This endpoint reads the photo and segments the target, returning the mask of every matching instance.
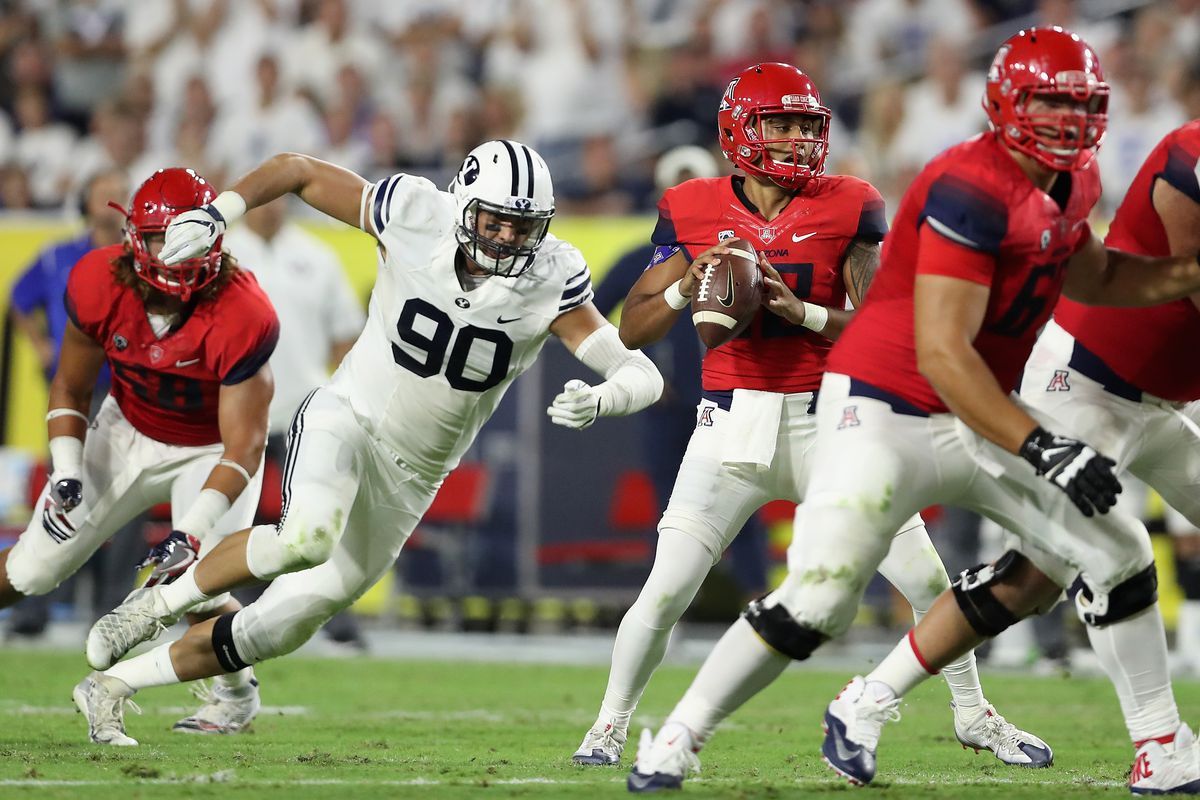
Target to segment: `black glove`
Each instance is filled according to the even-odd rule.
[[[1103,515],[1116,504],[1116,497],[1123,489],[1113,470],[1115,462],[1097,452],[1085,443],[1075,439],[1053,435],[1039,426],[1023,441],[1019,454],[1032,464],[1037,472],[1065,492],[1071,500],[1084,515],[1090,517],[1097,511]]]
[[[82,501],[82,483],[79,479],[69,478],[55,481],[51,491],[51,496],[55,505],[65,513],[68,513],[80,505]]]
[[[172,531],[170,535],[152,548],[144,559],[136,565],[138,569],[150,566],[155,567],[145,582],[146,587],[171,583],[184,573],[198,558],[200,544],[197,538],[180,531]]]

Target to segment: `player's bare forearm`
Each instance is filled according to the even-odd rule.
[[[689,263],[681,250],[661,263],[646,270],[631,288],[624,305],[619,328],[620,338],[627,348],[634,349],[646,346],[662,339],[674,324],[680,313],[687,311],[672,309],[664,299],[664,291],[672,284],[683,279],[689,270]],[[684,287],[688,293],[691,287]]]
[[[268,410],[273,394],[274,387],[272,374],[268,366],[264,365],[251,377],[237,384],[220,387],[218,421],[224,447],[223,460],[233,464],[220,463],[213,468],[204,486],[221,491],[232,501],[236,500],[248,483],[246,475],[253,476],[258,469],[266,443],[268,427]]]
[[[360,227],[360,203],[365,180],[352,171],[307,155],[292,153],[284,153],[272,157],[236,181],[231,189],[241,195],[249,208],[254,208],[289,193],[295,193],[310,206],[351,226]]]
[[[850,301],[855,308],[861,307],[880,264],[881,247],[879,243],[855,239],[851,244],[843,264],[843,278]]]
[[[1130,307],[1151,306],[1183,298],[1200,291],[1200,258],[1195,254],[1156,258],[1105,248],[1094,236],[1069,262],[1063,292],[1072,299],[1085,304]]]
[[[58,416],[48,422],[48,434],[50,438],[67,435],[84,438],[87,425],[85,421],[89,411],[95,383],[105,358],[103,349],[71,322],[67,322],[58,367],[49,387],[48,409],[69,409],[79,412],[84,418],[71,415]]]
[[[914,292],[915,343],[918,369],[938,393],[948,408],[974,431],[995,444],[1015,454],[1028,436],[1037,426],[1036,421],[1008,397],[973,343],[981,328],[988,304],[990,287],[966,280],[939,275],[917,274]]]
[[[951,411],[973,430],[990,441],[1014,454],[1018,453],[1023,442],[1038,425],[1034,419],[1011,399],[1001,388],[994,375],[977,351],[968,343],[955,345],[946,344],[923,351],[918,343],[918,367]]]

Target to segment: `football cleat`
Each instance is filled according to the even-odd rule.
[[[603,766],[616,765],[620,760],[627,738],[627,726],[621,726],[610,720],[597,720],[597,721],[587,733],[580,746],[571,758],[573,762],[580,765]]]
[[[72,695],[76,707],[87,719],[89,727],[89,739],[94,743],[118,746],[137,746],[139,742],[125,734],[124,711],[127,706],[136,713],[141,713],[140,708],[130,699],[132,692],[124,682],[94,671],[74,688]]]
[[[159,597],[160,586],[135,589],[120,605],[97,620],[89,631],[86,642],[86,658],[92,668],[98,670],[108,669],[139,643],[154,639],[177,621],[180,615],[169,613]]]
[[[235,734],[246,730],[256,716],[261,707],[257,680],[252,679],[247,687],[231,688],[219,682],[200,681],[193,688],[193,694],[204,703],[197,712],[175,723],[172,730],[184,733],[203,734]]]
[[[687,774],[700,772],[700,763],[697,754],[698,748],[689,729],[680,723],[666,723],[654,737],[648,729],[643,729],[640,739],[635,764],[627,780],[627,790],[632,793],[642,793],[680,789]]]
[[[899,698],[877,699],[862,676],[856,676],[828,706],[823,721],[825,737],[821,750],[823,759],[830,768],[853,784],[859,786],[865,785],[873,779],[876,771],[876,751],[883,726],[886,722],[900,720]]]
[[[1147,741],[1137,750],[1130,774],[1129,785],[1131,793],[1137,795],[1200,794],[1200,748],[1192,731],[1186,724],[1181,724],[1175,733],[1173,741],[1165,744],[1156,740]]]
[[[959,714],[955,704],[951,703],[951,708],[955,710],[954,723],[956,737],[964,749],[969,748],[977,753],[981,750],[989,750],[1004,764],[1035,768],[1052,766],[1053,760],[1053,751],[1043,740],[1018,728],[996,712],[995,708],[989,704],[973,715]]]

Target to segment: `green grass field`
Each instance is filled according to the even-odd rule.
[[[86,742],[86,726],[69,701],[71,688],[83,673],[82,655],[31,651],[0,651],[0,798],[242,798],[272,796],[296,798],[620,797],[632,752],[618,769],[574,767],[568,759],[593,717],[607,674],[602,668],[287,658],[258,668],[266,708],[249,734],[211,738],[171,733],[170,724],[195,704],[184,687],[149,690],[138,696],[145,714],[127,717],[128,732],[143,743],[138,748],[109,748]],[[880,752],[880,774],[872,789],[854,790],[835,778],[819,759],[821,711],[848,675],[793,669],[731,719],[702,754],[703,774],[684,785],[687,797],[780,798],[862,790],[883,797],[1065,798],[1126,795],[1124,784],[1132,755],[1110,686],[1100,680],[985,675],[989,698],[1009,717],[1046,738],[1056,750],[1056,765],[1050,770],[1008,769],[987,755],[962,750],[953,737],[946,687],[935,680],[915,691],[903,707],[904,720],[886,729]],[[634,728],[657,724],[686,687],[693,670],[668,667],[657,674],[634,720]],[[1199,685],[1182,683],[1176,692],[1185,715],[1200,702]]]

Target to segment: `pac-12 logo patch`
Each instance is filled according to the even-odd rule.
[[[843,408],[840,420],[836,428],[840,430],[852,427],[857,427],[861,425],[857,412],[857,405],[853,405]]]
[[[718,232],[717,238],[719,243],[736,237],[734,229],[726,229]]]
[[[149,357],[152,363],[156,363],[161,360],[164,354],[164,351],[162,347],[156,344],[151,346],[149,349]]]
[[[1069,374],[1069,370],[1057,369],[1047,385],[1045,392],[1069,392],[1071,388],[1068,381]]]
[[[123,351],[128,348],[128,341],[125,337],[118,333],[114,333],[113,338],[113,344],[116,350]]]

